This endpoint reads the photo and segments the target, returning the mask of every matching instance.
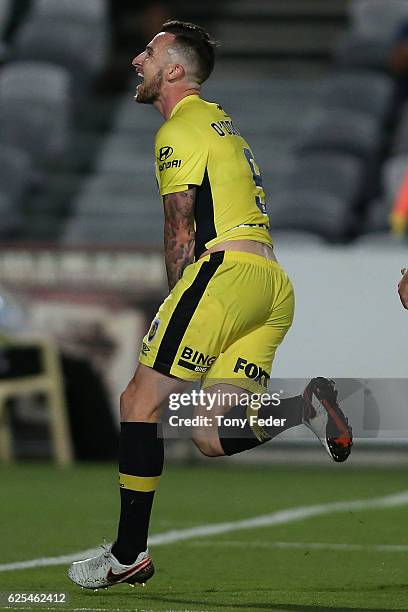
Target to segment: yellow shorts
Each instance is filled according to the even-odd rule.
[[[292,285],[284,270],[275,262],[254,254],[230,251],[209,254],[185,269],[182,277],[160,307],[143,342],[140,357],[140,362],[162,373],[188,381],[202,379],[202,386],[207,387],[221,380],[257,392],[262,392],[268,383],[275,353],[292,323],[294,311],[294,297]]]

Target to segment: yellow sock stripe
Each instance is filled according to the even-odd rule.
[[[119,483],[120,487],[130,490],[142,492],[150,492],[155,491],[156,487],[157,487],[160,476],[147,477],[143,477],[119,473]]]
[[[252,418],[252,423],[250,417],[258,417],[258,410],[249,405],[246,411],[246,416],[248,423],[256,438],[261,442],[271,439],[271,436],[267,434],[267,432],[260,426],[258,424],[256,419]]]

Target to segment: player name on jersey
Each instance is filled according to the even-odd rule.
[[[236,128],[231,120],[227,121],[220,121],[211,123],[211,127],[216,131],[218,135],[222,136],[226,136],[227,134],[232,135],[240,136],[240,131]]]

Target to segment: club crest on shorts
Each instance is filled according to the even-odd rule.
[[[152,323],[150,329],[148,333],[148,337],[147,338],[150,343],[154,338],[156,334],[160,324],[160,320],[156,318],[155,318]]]

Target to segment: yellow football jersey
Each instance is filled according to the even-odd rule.
[[[157,132],[155,143],[156,175],[161,195],[183,191],[192,186],[197,186],[195,209],[195,254],[196,260],[207,249],[221,241],[243,239],[255,240],[267,244],[273,244],[269,232],[269,221],[260,171],[249,145],[242,137],[230,117],[219,104],[207,102],[194,94],[182,99],[174,108],[170,117]]]

